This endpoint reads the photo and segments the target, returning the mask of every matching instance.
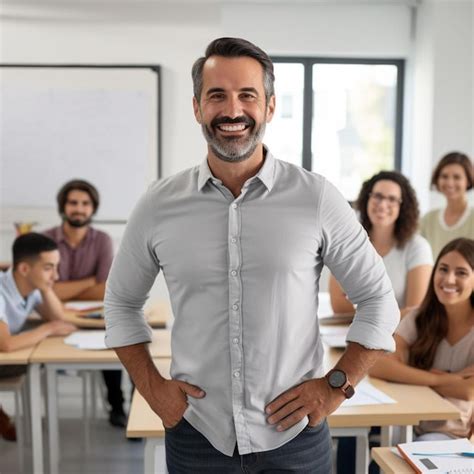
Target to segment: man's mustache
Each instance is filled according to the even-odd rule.
[[[229,124],[242,123],[246,125],[247,126],[252,127],[255,125],[255,121],[252,118],[244,116],[240,116],[235,118],[231,118],[227,116],[223,116],[225,117],[220,117],[216,118],[211,121],[211,125],[213,128],[221,124]]]

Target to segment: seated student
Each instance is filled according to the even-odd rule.
[[[447,439],[459,437],[471,437],[474,429],[474,239],[460,238],[449,242],[440,252],[430,279],[428,291],[420,307],[407,315],[401,322],[395,333],[396,353],[383,356],[370,371],[370,375],[396,382],[430,386],[441,395],[457,406],[461,413],[460,419],[447,421],[423,421],[415,430],[419,440]]]
[[[446,208],[429,211],[421,220],[420,232],[431,244],[435,258],[443,246],[453,239],[460,237],[474,237],[474,209],[468,204],[468,192],[473,189],[474,180],[472,163],[468,156],[459,152],[452,152],[445,155],[434,169],[431,180],[431,186],[446,197]]]
[[[49,336],[65,336],[75,330],[75,326],[62,320],[62,305],[53,290],[53,285],[58,276],[57,269],[60,257],[56,242],[43,235],[32,232],[18,237],[13,244],[13,268],[4,273],[0,273],[0,352],[8,352],[33,346]],[[15,429],[9,418],[0,407],[0,435],[6,439],[12,441],[16,439]],[[21,332],[27,318],[33,310],[37,311],[46,322],[28,331]],[[26,365],[14,366],[0,365],[0,378],[18,375],[26,372]]]
[[[363,183],[356,203],[356,207],[360,214],[361,223],[366,230],[373,245],[383,260],[394,290],[395,296],[401,311],[402,316],[412,308],[420,304],[426,292],[433,261],[430,245],[424,238],[417,234],[419,212],[416,194],[406,177],[396,171],[382,171]],[[329,284],[329,288],[332,307],[335,313],[354,313],[354,308],[337,281],[331,275]]]
[[[54,289],[61,300],[65,301],[73,299],[86,300],[103,300],[105,291],[105,283],[112,263],[113,255],[112,238],[107,234],[90,226],[93,215],[97,212],[100,200],[98,191],[94,186],[86,181],[76,179],[65,183],[58,193],[57,198],[58,211],[63,220],[62,225],[46,230],[45,234],[57,242],[61,257],[59,268],[59,280],[55,285]],[[123,406],[124,401],[121,385],[122,372],[118,370],[102,370],[108,394],[108,401],[111,407],[109,415],[109,421],[113,426],[126,427],[126,418]]]

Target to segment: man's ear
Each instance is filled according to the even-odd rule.
[[[200,110],[199,102],[197,100],[195,96],[193,96],[193,108],[195,117],[198,123],[201,124],[202,122],[202,118]]]
[[[275,111],[275,105],[276,107],[275,100],[275,95],[272,95],[270,98],[266,107],[267,107],[266,121],[267,123],[271,122],[272,119]]]
[[[31,267],[30,264],[25,261],[19,262],[15,270],[20,275],[24,277],[28,275],[30,271]]]

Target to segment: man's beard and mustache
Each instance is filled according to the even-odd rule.
[[[82,214],[73,214],[70,216],[68,216],[64,214],[63,216],[63,220],[68,223],[71,227],[78,228],[84,227],[89,225],[90,224],[92,220],[92,215],[88,218],[84,217],[86,216]]]
[[[211,121],[210,127],[202,123],[202,131],[207,142],[213,153],[220,159],[227,162],[240,162],[249,158],[254,152],[259,143],[262,141],[265,131],[266,124],[265,119],[262,123],[259,128],[255,128],[256,122],[252,118],[245,116],[241,116],[236,118],[224,117],[217,118]],[[245,124],[250,131],[248,135],[243,137],[235,136],[219,136],[213,131],[221,124],[237,124]]]

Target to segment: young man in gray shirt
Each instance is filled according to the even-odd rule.
[[[300,473],[331,473],[330,435],[325,418],[354,393],[354,388],[383,351],[394,351],[393,334],[400,316],[382,260],[375,252],[349,205],[334,187],[322,177],[273,157],[262,143],[266,124],[271,121],[275,108],[273,65],[265,51],[242,39],[221,38],[212,42],[193,66],[194,112],[208,144],[208,155],[201,165],[153,184],[133,212],[106,285],[106,343],[114,348],[140,391],[165,425],[167,462],[169,473],[246,472],[272,472],[277,469]],[[329,267],[352,301],[358,304],[356,316],[349,332],[347,349],[332,371],[324,376],[322,343],[317,319],[319,280],[324,263]],[[169,290],[175,319],[172,335],[171,380],[165,379],[156,369],[146,348],[151,334],[143,316],[143,306],[158,272],[163,271]]]

